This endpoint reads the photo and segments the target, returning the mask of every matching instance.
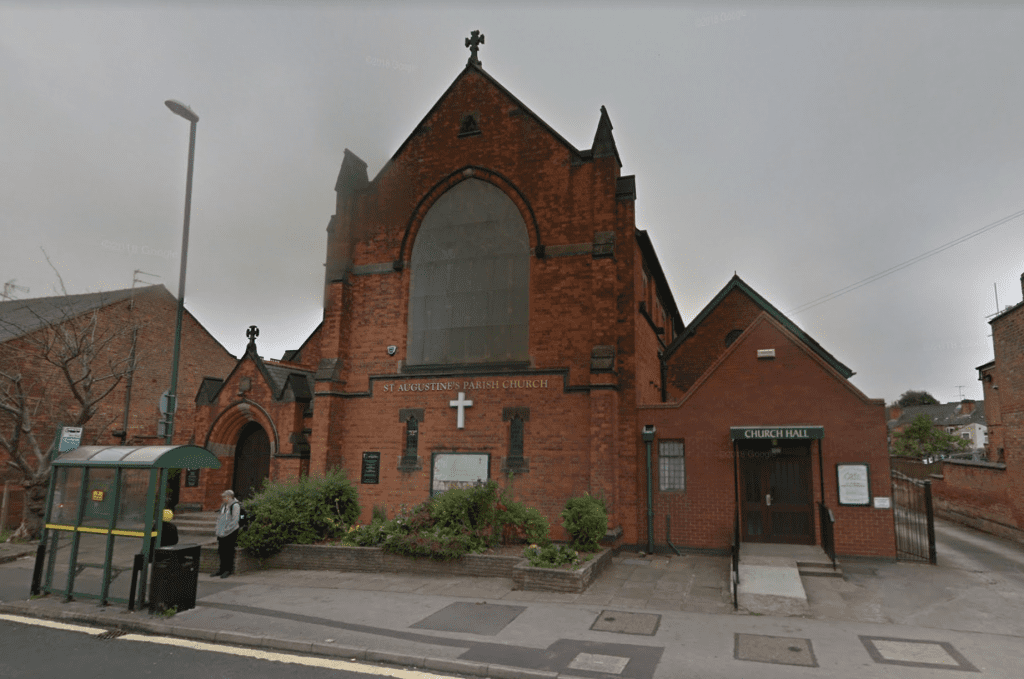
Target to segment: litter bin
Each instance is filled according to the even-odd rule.
[[[193,544],[180,544],[156,549],[154,553],[150,600],[150,612],[159,612],[175,607],[178,612],[195,608],[200,558],[200,546]]]

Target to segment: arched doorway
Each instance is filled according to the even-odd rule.
[[[243,427],[235,450],[234,463],[233,489],[240,500],[248,499],[262,486],[264,479],[269,477],[270,457],[270,440],[265,430],[258,423],[250,422]]]

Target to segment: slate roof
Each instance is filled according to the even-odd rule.
[[[953,427],[960,427],[972,424],[986,425],[984,401],[975,401],[973,413],[963,414],[962,402],[957,402],[942,404],[904,407],[899,417],[888,421],[889,430],[910,425],[919,415],[925,415],[932,419],[934,426]]]
[[[263,366],[266,371],[265,376],[269,376],[272,389],[276,400],[309,400],[314,392],[313,372],[297,366],[263,360]],[[285,393],[290,390],[290,394]]]
[[[9,341],[38,330],[50,324],[60,322],[128,299],[135,295],[163,288],[162,284],[141,287],[102,292],[12,300],[0,302],[0,343]]]

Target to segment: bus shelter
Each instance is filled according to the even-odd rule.
[[[97,598],[102,606],[110,602],[127,603],[131,610],[144,603],[149,559],[162,534],[162,511],[165,505],[168,474],[171,469],[220,468],[220,463],[214,455],[202,447],[186,446],[85,446],[70,451],[54,461],[48,496],[45,521],[32,580],[32,594],[48,593],[61,594],[68,600],[75,598]]]

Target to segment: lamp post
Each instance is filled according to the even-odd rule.
[[[186,187],[183,231],[180,264],[177,311],[170,387],[168,392],[165,437],[165,443],[171,446],[174,429],[174,424],[176,409],[176,395],[184,301],[190,215],[196,128],[199,117],[189,107],[175,100],[168,100],[164,103],[172,112],[190,122],[190,137]]]

